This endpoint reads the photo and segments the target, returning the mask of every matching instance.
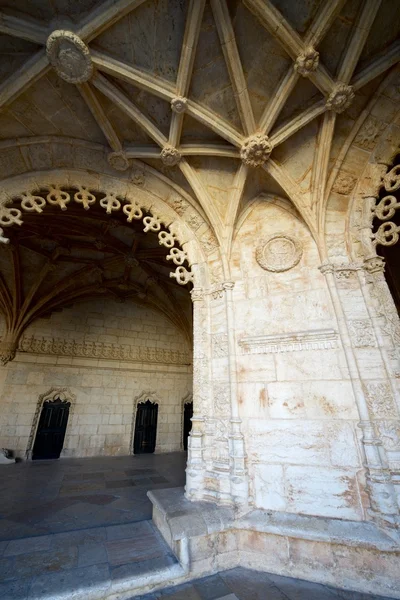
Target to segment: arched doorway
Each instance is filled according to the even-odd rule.
[[[64,441],[71,403],[57,397],[53,400],[44,402],[41,412],[33,449],[32,460],[48,459],[58,459],[62,450]]]
[[[133,450],[135,454],[154,453],[156,445],[158,412],[158,404],[152,402],[148,399],[147,401],[138,403],[136,414],[134,440],[134,446]]]
[[[188,401],[184,403],[183,426],[183,447],[185,451],[188,449],[188,439],[190,432],[192,428],[192,422],[191,420],[193,416],[193,401]]]

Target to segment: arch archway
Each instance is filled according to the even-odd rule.
[[[58,400],[62,403],[68,404],[69,412],[69,423],[73,415],[76,401],[76,396],[68,387],[53,387],[46,392],[39,395],[32,423],[31,430],[26,451],[26,459],[32,459],[35,440],[37,435],[40,417],[45,403],[53,403]],[[65,437],[67,437],[68,427],[68,421],[66,425]],[[65,438],[63,438],[63,445],[65,442]]]

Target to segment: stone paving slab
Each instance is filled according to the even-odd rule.
[[[279,600],[392,600],[387,597],[364,594],[334,588],[306,581],[264,573],[242,568],[236,568],[208,577],[200,579],[171,588],[167,588],[149,594],[138,596],[133,596],[131,600]]]
[[[151,519],[152,507],[146,491],[159,488],[171,488],[183,485],[185,477],[186,453],[176,452],[170,454],[88,458],[84,459],[65,459],[42,461],[30,461],[9,465],[1,470],[0,485],[0,495],[2,502],[0,513],[0,556],[3,549],[2,542],[82,529],[135,522]]]

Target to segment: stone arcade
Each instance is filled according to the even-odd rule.
[[[0,375],[0,445],[22,459],[68,457],[127,456],[135,451],[160,453],[184,450],[192,406],[185,489],[152,490],[153,522],[179,560],[169,579],[178,582],[240,566],[400,599],[400,150],[399,3],[382,0],[59,0],[2,0],[0,18],[0,243],[1,362]],[[134,586],[98,597],[131,598]],[[143,583],[140,592],[163,585],[156,577]],[[51,414],[61,415],[57,426],[50,427]]]

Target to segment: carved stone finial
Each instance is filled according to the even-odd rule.
[[[162,149],[161,154],[161,158],[163,163],[167,166],[171,167],[177,165],[181,159],[181,155],[177,149],[173,146],[168,144]]]
[[[77,84],[85,82],[90,79],[93,73],[93,65],[88,47],[75,33],[65,30],[56,30],[50,34],[47,40],[46,47],[47,55],[50,63],[61,78],[69,83]]]
[[[312,47],[307,47],[297,58],[294,64],[294,68],[297,73],[303,77],[307,77],[318,68],[319,62],[319,53]]]
[[[343,83],[337,83],[328,98],[326,102],[326,108],[335,112],[339,114],[345,111],[351,104],[355,96],[352,86],[347,85]]]
[[[243,144],[240,153],[241,158],[244,164],[255,167],[262,166],[268,159],[273,149],[268,137],[262,134],[254,134],[247,138]]]
[[[171,107],[172,111],[179,114],[185,112],[187,104],[187,98],[180,96],[178,96],[171,99]]]
[[[129,166],[129,160],[126,155],[123,151],[116,151],[109,154],[107,158],[108,162],[113,169],[120,171],[125,171]]]

